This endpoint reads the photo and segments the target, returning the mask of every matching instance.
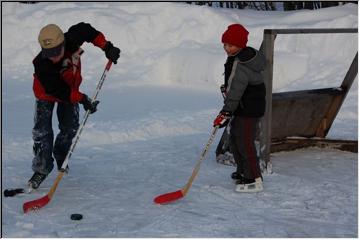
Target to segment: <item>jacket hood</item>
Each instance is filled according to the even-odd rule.
[[[246,66],[256,72],[260,72],[264,70],[265,68],[265,63],[266,63],[264,55],[262,53],[255,49],[250,47],[247,47],[243,49],[235,56],[239,59],[240,63]]]

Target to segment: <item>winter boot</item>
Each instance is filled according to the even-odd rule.
[[[45,179],[47,176],[47,174],[42,174],[38,172],[35,172],[28,182],[29,187],[34,188],[32,189],[37,189],[40,185]]]
[[[236,183],[235,191],[237,192],[252,193],[257,192],[261,192],[263,189],[262,179],[260,176],[259,178],[253,179],[248,179],[244,178],[240,180],[239,179]]]
[[[237,172],[234,172],[231,174],[231,178],[235,181],[242,180],[243,178],[243,174],[241,174]]]

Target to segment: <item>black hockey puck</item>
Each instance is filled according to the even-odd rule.
[[[24,193],[25,191],[25,190],[21,188],[16,188],[18,189],[8,189],[4,190],[4,196],[7,197],[11,197],[21,193]]]
[[[76,214],[71,214],[71,219],[74,220],[80,220],[84,217],[80,214],[74,213]]]

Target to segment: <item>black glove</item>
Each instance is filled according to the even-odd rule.
[[[83,106],[85,111],[88,111],[89,109],[90,114],[91,114],[97,111],[97,106],[99,103],[99,101],[95,100],[97,101],[92,102],[90,98],[85,94],[83,94],[83,98],[80,102]]]
[[[107,41],[103,49],[107,58],[111,60],[114,64],[116,64],[118,59],[120,56],[120,52],[121,52],[119,48],[113,46],[113,44],[109,41]]]

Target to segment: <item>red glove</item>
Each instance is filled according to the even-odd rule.
[[[216,118],[215,119],[213,123],[214,128],[215,127],[218,126],[220,128],[225,127],[228,123],[231,117],[231,114],[228,112],[220,112]]]

